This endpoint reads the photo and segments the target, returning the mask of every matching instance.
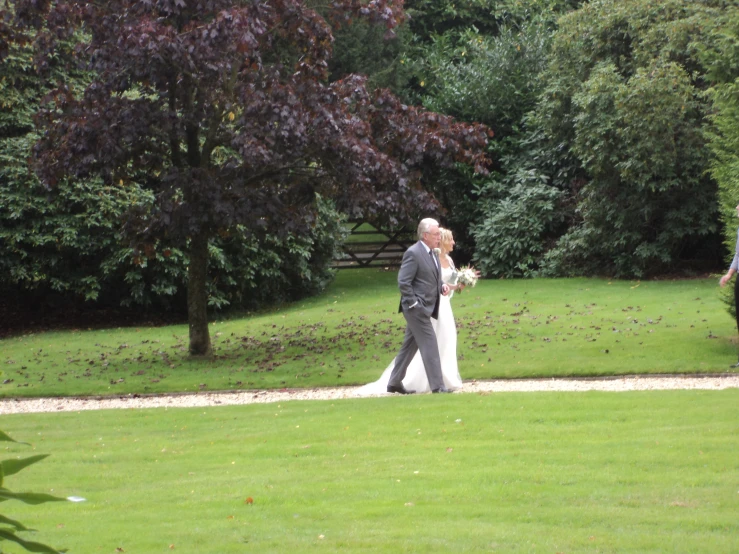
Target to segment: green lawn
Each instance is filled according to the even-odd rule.
[[[54,503],[33,507],[4,502],[3,513],[39,530],[31,538],[79,553],[226,553],[417,552],[627,553],[652,552],[713,554],[739,552],[739,390],[608,393],[522,393],[396,397],[186,409],[128,410],[3,416],[3,429],[18,440],[32,442],[34,453],[52,453],[50,458],[6,480],[8,488],[87,497],[85,504]],[[32,449],[12,444],[4,455],[28,455]]]
[[[9,444],[3,457],[49,452],[53,456],[6,480],[8,489],[87,497],[81,504],[53,503],[34,507],[5,502],[1,512],[39,530],[29,538],[81,553],[154,552],[220,553],[403,552],[659,552],[710,553],[739,551],[739,390],[608,393],[522,393],[396,397],[184,409],[128,410],[3,416],[2,430],[33,447]],[[394,273],[375,270],[342,271],[326,294],[276,311],[213,322],[214,358],[188,360],[186,326],[53,332],[17,336],[0,341],[0,393],[3,397],[327,386],[364,383],[376,378],[398,349],[403,327]],[[716,280],[633,282],[592,279],[486,281],[452,300],[459,329],[460,370],[464,378],[518,377],[681,372],[724,372],[737,357],[736,328],[718,299]]]
[[[405,322],[397,310],[398,298],[396,273],[373,269],[340,271],[335,283],[322,295],[272,312],[213,322],[214,358],[191,360],[187,354],[187,326],[48,332],[6,338],[0,344],[0,396],[84,395],[351,385],[369,382],[377,378],[398,350]],[[614,375],[618,374],[724,372],[737,360],[736,327],[718,298],[716,279],[661,281],[613,281],[598,279],[536,279],[532,280],[485,280],[452,300],[459,331],[458,355],[463,379]]]

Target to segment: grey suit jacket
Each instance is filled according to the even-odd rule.
[[[436,318],[438,314],[439,299],[442,285],[440,266],[438,270],[432,258],[427,252],[424,244],[419,241],[406,250],[403,256],[401,265],[398,275],[398,283],[401,295],[399,311],[407,310],[414,305],[413,310],[420,310],[427,316]]]

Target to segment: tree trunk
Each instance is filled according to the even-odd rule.
[[[190,258],[188,270],[188,308],[189,338],[190,342],[189,349],[191,355],[206,355],[211,353],[211,346],[208,326],[206,281],[207,275],[208,253],[208,239],[206,233],[201,233],[191,238],[190,251]]]

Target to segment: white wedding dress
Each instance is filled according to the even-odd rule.
[[[456,390],[462,388],[462,381],[459,373],[456,353],[457,337],[457,332],[451,305],[452,291],[449,295],[440,297],[438,319],[430,319],[436,333],[440,356],[442,373],[445,387],[450,390]],[[430,388],[424,365],[419,351],[417,352],[408,367],[405,377],[402,382],[406,389],[418,392],[429,392]],[[360,387],[355,394],[359,396],[368,396],[382,394],[387,394],[387,385],[396,360],[394,358],[382,374],[379,380]],[[444,283],[451,284],[455,269],[450,259],[450,268],[442,268],[442,279]]]

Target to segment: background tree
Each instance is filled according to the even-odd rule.
[[[490,155],[495,161],[492,172],[488,177],[476,179],[469,175],[458,175],[455,185],[440,187],[439,196],[446,199],[455,227],[462,227],[471,237],[468,247],[474,246],[474,256],[477,266],[488,275],[518,276],[527,274],[534,261],[544,248],[542,239],[559,220],[556,208],[558,196],[557,191],[548,186],[541,162],[548,157],[535,142],[525,116],[534,108],[543,83],[537,78],[546,67],[552,21],[541,16],[532,16],[513,27],[504,26],[498,29],[498,36],[482,36],[476,31],[466,32],[455,56],[445,55],[443,51],[426,59],[439,64],[430,74],[439,75],[428,87],[427,106],[463,118],[478,116],[481,121],[492,126],[498,139],[490,148]]]
[[[461,34],[473,29],[485,36],[496,36],[501,28],[520,25],[530,19],[539,17],[556,18],[557,14],[561,14],[576,8],[583,3],[582,0],[407,0],[405,4],[410,17],[409,27],[420,42],[431,42],[437,37]]]
[[[397,40],[383,43],[392,47],[378,47],[382,35],[376,31],[373,36],[355,25],[341,30],[337,35],[335,62],[341,60],[332,70],[369,72],[371,84],[382,83],[408,102],[423,104],[426,108],[467,121],[480,121],[494,129],[496,140],[489,145],[489,155],[493,162],[490,178],[478,179],[463,167],[425,172],[423,179],[445,210],[441,217],[444,224],[455,231],[456,256],[461,263],[476,258],[476,262],[487,274],[518,275],[531,273],[531,266],[522,260],[537,258],[562,233],[558,190],[549,187],[541,189],[541,182],[547,180],[550,154],[540,145],[531,150],[541,132],[527,128],[525,113],[533,109],[543,85],[541,73],[546,67],[550,38],[559,15],[580,5],[580,1],[534,0],[523,2],[516,0],[406,0],[405,5],[410,17],[400,28]],[[532,226],[517,222],[517,215],[531,210],[522,203],[536,201],[535,211],[552,215]],[[535,183],[536,190],[528,189]]]
[[[675,0],[653,6],[643,0],[582,2],[479,0],[446,1],[408,0],[408,35],[399,51],[403,64],[386,64],[387,68],[402,67],[402,95],[436,111],[490,125],[497,137],[490,147],[491,175],[481,180],[454,168],[427,174],[424,180],[447,210],[443,222],[455,229],[463,259],[473,257],[487,275],[524,276],[543,268],[548,275],[601,274],[636,276],[689,268],[691,262],[715,265],[721,249],[716,214],[716,185],[707,172],[709,154],[703,133],[709,108],[705,67],[698,53],[712,41],[711,30],[736,8],[736,3],[716,0],[706,2]]]
[[[307,232],[317,221],[319,195],[334,199],[338,208],[352,217],[363,216],[393,223],[410,220],[437,207],[432,197],[419,186],[422,169],[431,165],[450,166],[461,161],[484,171],[485,127],[459,124],[448,118],[403,104],[385,89],[369,93],[365,79],[353,76],[329,85],[326,80],[333,36],[326,19],[297,0],[269,2],[214,0],[206,4],[164,0],[145,3],[121,0],[98,4],[70,1],[47,3],[19,0],[16,14],[22,23],[40,26],[46,20],[52,32],[36,41],[48,53],[53,51],[55,39],[83,26],[91,39],[77,50],[80,61],[91,64],[94,78],[81,96],[63,85],[53,94],[54,105],[39,118],[46,131],[36,150],[36,167],[44,182],[53,186],[65,178],[101,177],[105,186],[126,188],[135,185],[153,192],[153,205],[137,204],[127,211],[126,232],[137,240],[143,255],[154,257],[158,240],[174,241],[188,252],[188,309],[191,354],[209,353],[206,279],[209,238],[239,228],[245,237]],[[329,18],[336,24],[361,16],[392,29],[403,16],[398,4],[380,0],[365,4],[348,0],[334,3]]]
[[[334,42],[332,57],[329,61],[329,81],[337,81],[350,74],[361,74],[367,76],[368,89],[387,88],[407,102],[412,103],[410,98],[404,95],[412,74],[409,54],[413,37],[407,24],[403,23],[394,32],[394,36],[388,38],[386,29],[365,20],[358,20],[349,25],[344,25],[333,30]]]
[[[94,274],[105,256],[100,253],[110,249],[111,233],[105,232],[117,223],[108,219],[110,206],[130,199],[102,197],[100,186],[81,183],[64,183],[57,197],[52,198],[28,169],[31,147],[39,137],[34,127],[33,118],[44,95],[60,82],[66,82],[70,88],[83,87],[87,75],[75,67],[70,41],[60,41],[55,56],[39,68],[34,62],[31,41],[34,36],[26,31],[6,37],[5,56],[0,67],[0,94],[4,100],[0,104],[0,254],[0,289],[6,292],[10,288],[29,291],[24,300],[30,301],[37,295],[46,296],[51,292],[70,292],[88,299],[96,298],[101,286]]]
[[[72,90],[83,91],[91,79],[91,71],[75,64],[74,39],[57,42],[54,55],[40,68],[34,61],[33,33],[6,32],[6,56],[0,65],[0,161],[0,309],[15,328],[34,321],[79,323],[75,314],[90,318],[89,309],[94,307],[96,318],[109,317],[113,309],[117,318],[145,308],[148,316],[181,318],[186,311],[187,253],[174,242],[159,241],[153,258],[137,256],[121,230],[122,218],[131,205],[141,205],[143,210],[151,209],[155,201],[153,193],[133,182],[126,187],[107,186],[98,179],[61,179],[51,192],[27,169],[32,147],[39,137],[32,121],[45,95],[62,82]],[[319,200],[316,223],[305,233],[246,237],[239,227],[209,240],[210,261],[207,284],[208,304],[211,309],[250,309],[298,298],[322,290],[333,276],[330,266],[344,237],[342,218],[328,198]]]
[[[707,174],[709,156],[703,133],[707,110],[705,69],[698,54],[698,45],[711,43],[710,29],[729,11],[737,10],[736,3],[719,1],[695,2],[672,0],[656,4],[643,0],[612,1],[601,0],[589,3],[561,19],[555,35],[545,91],[537,112],[537,123],[546,132],[552,152],[560,152],[550,183],[564,193],[566,205],[574,206],[567,231],[544,259],[545,274],[607,274],[625,277],[659,273],[685,266],[685,258],[717,256],[716,185]]]
[[[739,203],[739,11],[733,10],[727,12],[722,20],[718,20],[713,32],[715,39],[711,44],[701,46],[701,57],[707,69],[707,77],[712,86],[708,91],[712,103],[711,120],[712,124],[707,130],[709,145],[713,155],[711,162],[711,173],[718,184],[720,217],[723,224],[723,237],[727,252],[726,263],[727,269],[735,251],[739,222],[736,216],[736,207]],[[732,287],[724,287],[721,291],[728,310],[732,317],[737,316]]]
[[[531,149],[536,133],[526,125],[526,114],[533,109],[543,85],[540,75],[546,68],[550,39],[559,15],[576,7],[580,1],[535,0],[528,2],[485,0],[430,2],[423,0],[407,2],[414,39],[407,55],[413,71],[403,94],[410,98],[418,98],[425,107],[468,121],[479,121],[494,129],[496,140],[489,145],[489,154],[493,162],[489,177],[478,179],[462,168],[441,171],[427,177],[429,187],[447,210],[443,222],[455,230],[459,256],[463,262],[474,258],[477,266],[489,275],[527,275],[525,260],[543,251],[545,240],[560,219],[552,209],[556,191],[539,189],[547,156],[540,160],[541,148]],[[554,214],[552,221],[540,220],[533,225],[517,220],[525,212],[533,215],[531,202],[537,203],[533,211]]]

